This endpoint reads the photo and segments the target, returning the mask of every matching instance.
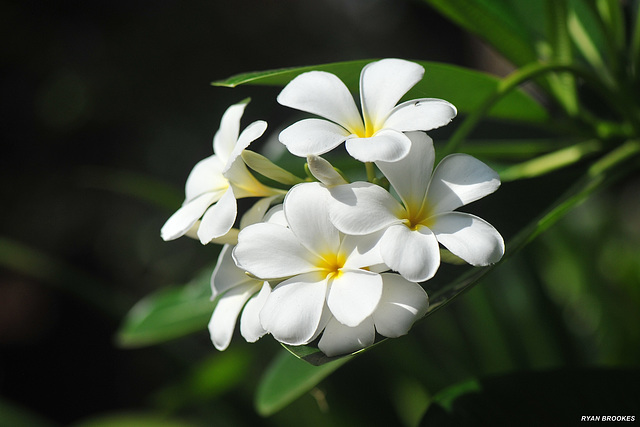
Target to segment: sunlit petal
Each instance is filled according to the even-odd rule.
[[[185,188],[185,200],[190,201],[200,196],[205,193],[209,193],[215,191],[225,190],[228,186],[228,181],[222,174],[223,164],[218,156],[212,155],[198,162],[191,171],[186,181]]]
[[[227,160],[230,156],[236,144],[239,133],[240,121],[248,101],[245,101],[231,106],[226,110],[222,117],[219,128],[214,137],[213,144],[214,152],[221,157],[223,164],[226,164]]]
[[[311,251],[321,256],[327,253],[336,252],[340,245],[340,237],[338,231],[329,219],[328,204],[330,196],[328,190],[319,183],[303,183],[295,186],[289,191],[284,200],[284,213],[290,228],[302,244]]]
[[[365,123],[371,123],[375,129],[381,128],[391,110],[407,91],[423,78],[424,68],[418,64],[404,60],[390,58],[368,64],[362,69],[360,80],[360,93]]]
[[[262,221],[267,212],[270,208],[271,204],[275,202],[283,197],[282,195],[274,195],[276,196],[265,197],[260,199],[254,203],[252,207],[248,209],[246,213],[242,217],[240,223],[240,228],[242,229],[248,226]]]
[[[470,214],[455,212],[450,212],[435,216],[431,228],[439,242],[455,255],[475,266],[482,266],[492,264],[500,260],[504,253],[504,242],[502,237],[494,227],[482,219]]]
[[[258,223],[247,227],[240,232],[238,238],[238,243],[233,252],[233,256],[238,266],[256,277],[267,279],[291,277],[297,274],[305,273],[316,270],[315,264],[317,257],[301,245],[291,230],[278,224],[264,223]]]
[[[402,159],[396,162],[376,162],[376,164],[383,173],[410,211],[417,213],[423,204],[434,163],[435,155],[432,139],[425,132],[410,132],[406,134],[411,141],[411,148],[408,155]]]
[[[291,345],[300,345],[307,344],[315,335],[321,320],[327,289],[326,279],[320,273],[315,272],[302,274],[282,282],[273,289],[260,313],[260,319],[262,326],[280,342]]]
[[[349,270],[343,269],[339,274],[330,281],[331,284],[327,299],[327,304],[333,315],[340,323],[351,327],[355,327],[372,314],[378,304],[382,291],[382,279],[379,274],[363,270]]]
[[[393,225],[386,230],[380,242],[380,248],[383,259],[388,266],[399,273],[408,280],[418,282],[425,281],[433,277],[439,267],[440,262],[439,247],[435,236],[427,227],[419,226],[417,230],[412,230],[404,225]]]
[[[334,187],[332,186],[347,184],[347,182],[342,175],[340,175],[332,165],[326,160],[316,155],[311,154],[307,156],[307,162],[309,170],[314,177],[328,187]]]
[[[260,291],[249,299],[243,309],[240,321],[240,332],[247,342],[254,342],[267,333],[260,322],[259,314],[267,299],[270,294],[271,289],[268,283],[264,282]]]
[[[425,315],[429,304],[427,295],[423,288],[416,283],[407,280],[397,274],[389,273],[382,274],[383,284],[383,291],[380,302],[372,316],[374,321],[377,332],[384,336],[393,338],[405,335],[409,330],[415,321],[419,319]]]
[[[330,357],[351,353],[369,346],[373,344],[375,339],[375,330],[372,319],[368,318],[363,321],[356,327],[349,327],[342,324],[333,317],[327,324],[318,345],[321,351]]]
[[[332,150],[346,140],[352,133],[341,126],[325,120],[311,118],[302,120],[295,123],[283,130],[279,135],[279,139],[287,148],[292,154],[302,157],[312,154],[320,155]]]
[[[355,133],[362,129],[362,119],[352,96],[348,89],[338,77],[330,73],[319,71],[312,71],[300,75],[293,79],[281,92],[276,99],[282,105],[318,115],[337,123]]]
[[[254,283],[246,284],[231,289],[220,297],[210,320],[208,327],[210,334],[211,341],[218,350],[223,350],[227,348],[233,335],[237,318],[247,300],[258,290],[260,286],[259,281]]]
[[[219,192],[212,192],[203,194],[187,203],[179,209],[166,221],[161,230],[161,236],[163,240],[167,241],[175,239],[185,234],[200,218],[210,205],[222,197],[223,193],[222,191]]]
[[[473,157],[465,154],[453,154],[444,158],[435,169],[427,194],[427,199],[434,213],[451,211],[481,198],[495,191],[500,185],[500,180],[498,174],[484,163]]]
[[[246,275],[245,272],[237,267],[232,257],[233,246],[227,244],[222,248],[215,268],[212,275],[211,279],[212,299],[232,288],[246,283],[255,282],[255,280]]]
[[[347,138],[345,147],[351,156],[360,161],[364,162],[387,161],[397,161],[405,157],[409,152],[411,144],[410,140],[405,134],[391,129],[385,129],[380,131],[373,136],[368,138]]]
[[[370,183],[362,182],[357,182],[351,184],[334,187],[329,190],[333,199],[330,203],[330,218],[334,225],[341,231],[347,234],[354,234],[359,235],[372,233],[394,224],[399,223],[404,209],[397,200],[381,187]]]
[[[223,173],[224,173],[230,168],[232,163],[240,156],[243,150],[247,148],[249,144],[261,136],[267,128],[267,123],[261,120],[252,123],[244,129],[238,138],[236,143],[232,151],[229,155]]]
[[[383,234],[382,230],[377,232],[365,235],[344,235],[341,242],[340,253],[346,256],[345,268],[369,268],[384,263],[379,249],[379,241]]]
[[[392,109],[383,126],[401,131],[426,131],[444,126],[451,122],[457,113],[455,106],[448,102],[440,99],[428,98],[410,100],[401,104]]]
[[[237,213],[237,202],[232,188],[230,186],[218,202],[209,208],[203,215],[197,234],[202,244],[207,244],[213,239],[224,235],[231,229],[235,221]]]

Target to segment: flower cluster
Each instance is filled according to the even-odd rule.
[[[240,120],[247,102],[232,105],[225,113],[214,139],[214,154],[198,163],[187,179],[185,204],[162,227],[162,236],[166,241],[187,234],[205,243],[224,243],[211,282],[213,297],[217,302],[208,328],[215,348],[223,350],[229,345],[239,316],[241,335],[251,343],[268,333],[281,343],[296,346],[314,343],[328,356],[345,354],[373,345],[377,334],[388,338],[404,335],[428,310],[428,296],[419,283],[431,279],[440,266],[440,245],[473,266],[493,264],[503,256],[504,244],[501,235],[486,221],[456,209],[494,192],[501,185],[497,174],[482,162],[465,154],[448,155],[434,169],[434,146],[426,131],[448,124],[456,115],[456,108],[444,100],[428,98],[397,103],[423,76],[424,70],[420,65],[399,59],[386,59],[365,65],[360,76],[360,111],[347,87],[333,74],[317,71],[301,74],[290,82],[277,97],[280,104],[322,117],[302,119],[280,132],[279,139],[292,154],[306,158],[310,177],[286,190],[263,185],[247,168],[241,153],[266,130],[266,123],[258,120],[239,133]],[[379,185],[380,179],[350,183],[320,156],[344,143],[350,157],[380,171],[392,189]],[[236,199],[250,197],[257,201],[238,221]]]

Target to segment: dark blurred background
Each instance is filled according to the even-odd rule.
[[[242,123],[265,118],[274,132],[291,114],[275,102],[277,88],[211,88],[210,82],[243,72],[366,58],[397,57],[445,62],[503,74],[506,66],[477,41],[459,30],[421,2],[389,0],[330,0],[144,1],[48,2],[24,0],[0,3],[2,82],[2,151],[0,155],[0,392],[3,405],[9,405],[61,426],[98,414],[170,406],[157,391],[168,383],[180,381],[183,369],[203,354],[215,354],[205,329],[190,339],[144,349],[121,349],[114,345],[114,333],[127,310],[144,295],[166,286],[188,282],[200,269],[213,266],[218,249],[185,238],[169,243],[161,241],[158,231],[166,219],[182,202],[184,181],[195,162],[211,154],[211,140],[226,107],[250,95],[252,99]],[[253,424],[259,420],[251,411],[252,390],[265,362],[248,355],[266,348],[273,352],[277,345],[271,341],[249,346],[236,336],[230,350],[237,359],[251,361],[245,385],[217,406],[209,405],[211,413],[227,407],[223,418],[230,425]],[[329,390],[347,389],[358,381],[369,366],[364,361],[328,385]],[[447,352],[437,355],[452,372],[441,371],[434,383],[444,385],[466,378],[467,370],[446,364]],[[448,334],[437,326],[455,313],[455,307],[416,334],[435,339]],[[582,360],[562,335],[550,338],[552,348],[562,347],[565,361]],[[514,366],[499,360],[469,362],[483,372]],[[369,362],[398,357],[390,345],[369,357]],[[367,416],[385,421],[384,398],[383,403]],[[473,357],[465,348],[441,344],[445,350]],[[507,280],[520,281],[515,267],[505,272]],[[551,306],[554,299],[536,287],[538,296]],[[308,403],[316,408],[323,400],[317,396]],[[522,295],[510,295],[516,304],[523,304]],[[414,381],[408,370],[400,380]],[[632,359],[638,353],[620,349]],[[561,363],[551,357],[547,366]],[[555,322],[563,323],[561,309]],[[420,363],[419,350],[412,357]],[[230,415],[235,404],[241,410]],[[529,330],[535,340],[537,329]],[[464,344],[476,338],[464,337]]]

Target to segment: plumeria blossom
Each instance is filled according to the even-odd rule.
[[[262,135],[268,126],[265,121],[254,121],[239,134],[240,120],[248,101],[244,101],[229,107],[222,117],[219,130],[215,134],[213,142],[214,154],[198,162],[193,169],[187,179],[185,188],[186,196],[182,207],[171,216],[161,229],[161,235],[164,240],[172,240],[187,234],[197,236],[203,245],[213,240],[225,236],[231,229],[237,217],[237,199],[248,197],[264,197],[281,195],[282,191],[268,187],[259,182],[248,170],[240,155],[247,146]]]
[[[315,118],[305,119],[295,123],[281,132],[279,138],[292,154],[303,157],[312,154],[320,155],[329,151],[346,141],[346,149],[351,156],[362,162],[385,161],[396,161],[407,155],[411,144],[404,131],[427,131],[448,124],[457,114],[456,108],[447,101],[430,98],[416,99],[396,105],[405,93],[423,78],[424,68],[418,64],[400,59],[384,59],[365,65],[360,74],[360,96],[362,115],[346,85],[335,74],[319,71],[312,71],[297,76],[282,90],[277,99],[280,104],[323,117],[328,120]]]
[[[247,342],[255,342],[266,333],[259,320],[259,313],[271,291],[271,287],[268,282],[247,275],[244,270],[237,267],[232,257],[232,252],[235,245],[225,244],[222,249],[211,278],[212,301],[218,299],[208,326],[212,343],[219,350],[226,350],[231,340],[238,317],[242,313],[240,321],[240,332]],[[286,226],[281,204],[273,207],[265,215],[264,208],[258,202],[244,215],[241,222],[241,228],[262,221]]]
[[[384,263],[407,279],[418,282],[431,279],[440,265],[439,242],[451,252],[476,267],[497,262],[504,254],[504,242],[497,229],[475,215],[454,211],[458,208],[481,198],[495,191],[501,185],[497,173],[483,163],[469,155],[455,154],[445,157],[432,173],[435,155],[432,140],[423,132],[408,133],[412,143],[409,155],[397,162],[375,162],[378,167],[388,179],[400,198],[401,203],[382,187],[370,183],[360,182],[333,187],[331,191],[333,198],[330,211],[331,222],[342,232],[357,235],[382,232],[379,245]]]
[[[267,297],[259,315],[262,327],[279,341],[291,345],[301,345],[310,343],[324,332],[318,346],[329,356],[360,349],[373,343],[376,330],[381,334],[393,337],[407,333],[412,324],[425,313],[428,305],[427,295],[420,286],[395,274],[378,274],[388,268],[383,265],[377,243],[377,236],[350,236],[339,232],[329,220],[328,205],[330,197],[328,190],[319,183],[306,183],[294,186],[285,197],[283,208],[287,226],[271,223],[256,224],[243,229],[238,236],[238,244],[233,252],[237,265],[255,277],[265,280],[280,280]]]

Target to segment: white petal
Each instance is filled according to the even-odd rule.
[[[379,243],[384,231],[379,231],[375,233],[364,235],[344,235],[341,242],[340,251],[346,258],[344,267],[352,269],[367,268],[378,265],[383,263],[379,248]]]
[[[267,223],[259,223],[247,227],[240,232],[238,238],[238,243],[233,252],[233,256],[238,266],[255,276],[265,279],[283,278],[316,270],[315,263],[318,258],[301,245],[293,233],[287,228],[280,225]]]
[[[237,318],[245,303],[259,288],[259,282],[236,287],[231,289],[219,298],[208,326],[211,339],[215,347],[219,350],[225,350],[231,341]]]
[[[424,68],[418,64],[403,60],[390,58],[368,64],[362,69],[360,80],[360,95],[365,121],[370,121],[376,130],[380,128],[392,109],[407,91],[423,78]]]
[[[233,246],[227,244],[222,248],[215,268],[212,275],[211,279],[212,299],[223,293],[231,288],[256,281],[245,274],[244,270],[237,267],[232,257]]]
[[[292,154],[302,157],[312,154],[320,155],[332,150],[346,140],[351,134],[351,132],[340,126],[326,120],[312,118],[299,121],[284,129],[279,135],[279,139],[287,148]]]
[[[433,277],[439,267],[440,262],[439,247],[435,236],[427,227],[419,226],[417,230],[412,230],[404,225],[393,225],[386,230],[380,242],[380,249],[384,260],[387,265],[408,280],[418,282],[425,281]]]
[[[237,213],[237,202],[232,188],[230,186],[218,202],[208,209],[203,216],[197,234],[202,244],[207,244],[213,239],[224,235],[230,231],[235,221]]]
[[[350,138],[346,140],[346,148],[350,155],[356,159],[363,162],[388,161],[397,161],[405,157],[409,152],[411,143],[408,137],[402,133],[391,129],[383,129],[370,138]]]
[[[457,114],[456,108],[450,103],[441,99],[429,98],[424,98],[405,102],[395,107],[383,124],[384,127],[394,129],[400,131],[426,131],[438,128],[451,122]]]
[[[161,236],[163,240],[167,241],[175,239],[185,234],[197,221],[211,204],[218,200],[222,197],[223,192],[210,192],[202,195],[192,200],[184,205],[169,218],[163,226],[161,230]]]
[[[334,317],[341,323],[351,327],[355,327],[372,314],[376,307],[380,299],[382,292],[382,280],[379,274],[363,270],[351,270],[343,269],[338,275],[330,280],[330,287],[327,299],[327,303],[330,310]]]
[[[268,223],[280,225],[284,227],[288,227],[287,221],[284,215],[284,208],[282,204],[278,204],[269,209],[265,215],[263,220]]]
[[[340,244],[340,237],[338,231],[329,219],[329,209],[328,204],[330,196],[328,190],[319,183],[303,183],[295,186],[285,195],[284,206],[284,213],[290,228],[302,244],[311,251],[321,256],[338,251]]]
[[[416,283],[411,282],[396,274],[390,273],[386,273],[382,275],[383,283],[383,291],[380,303],[372,316],[374,321],[377,332],[384,336],[392,338],[398,337],[406,334],[409,330],[415,321],[419,319],[425,315],[429,304],[427,295],[423,288]]]
[[[240,228],[242,229],[250,225],[263,221],[267,211],[269,210],[271,204],[279,198],[282,198],[282,195],[273,196],[262,198],[255,202],[252,207],[248,209],[242,217],[240,221]]]
[[[439,242],[443,244],[451,252],[474,266],[482,266],[492,264],[500,260],[504,253],[504,241],[499,232],[491,225],[482,219],[470,214],[458,212],[451,212],[435,216],[431,228]]]
[[[435,153],[432,140],[425,132],[411,132],[406,134],[411,141],[411,148],[408,155],[404,158],[396,162],[376,162],[376,164],[383,173],[403,201],[406,207],[412,212],[417,213],[422,206],[428,186],[434,163]]]
[[[318,345],[321,351],[330,357],[351,353],[369,346],[373,344],[375,339],[375,330],[372,319],[368,318],[355,327],[349,327],[342,324],[333,317],[326,326]]]
[[[318,115],[339,124],[354,133],[358,133],[363,127],[361,117],[353,98],[348,89],[338,77],[330,73],[319,71],[312,71],[300,75],[293,79],[281,92],[276,99],[282,105]]]
[[[249,144],[261,136],[267,128],[267,123],[261,120],[252,123],[243,130],[227,160],[225,168],[222,173],[224,173],[229,169],[231,165],[241,154],[243,150],[247,148]]]
[[[212,155],[198,162],[191,171],[186,181],[185,187],[186,201],[190,201],[203,194],[215,191],[220,191],[226,189],[229,185],[227,180],[222,174],[223,164],[218,156]]]
[[[319,156],[311,154],[307,156],[307,163],[310,171],[313,176],[326,186],[329,187],[346,184],[347,182],[342,175],[341,176],[331,164],[331,163]]]
[[[260,313],[260,321],[265,330],[272,334],[276,340],[289,345],[300,345],[307,344],[314,336],[320,323],[325,302],[327,287],[326,279],[320,273],[314,272],[296,276],[281,283],[273,289]]]
[[[427,199],[434,213],[450,211],[479,199],[495,191],[500,185],[499,176],[495,171],[482,162],[471,156],[464,154],[453,154],[444,158],[435,169],[427,194]]]
[[[363,235],[378,231],[400,221],[399,217],[403,215],[404,209],[396,199],[384,189],[374,184],[363,182],[358,182],[350,184],[330,188],[332,199],[330,203],[330,219],[339,230],[347,234]]]
[[[248,102],[243,102],[230,106],[224,113],[220,123],[220,128],[215,134],[213,142],[214,152],[221,157],[223,165],[224,163],[225,165],[234,148],[238,139],[240,123],[244,110]]]
[[[260,322],[259,315],[271,291],[271,289],[268,283],[264,282],[259,293],[253,295],[248,301],[243,309],[240,321],[240,332],[247,342],[254,342],[266,334],[266,330],[262,326]]]

